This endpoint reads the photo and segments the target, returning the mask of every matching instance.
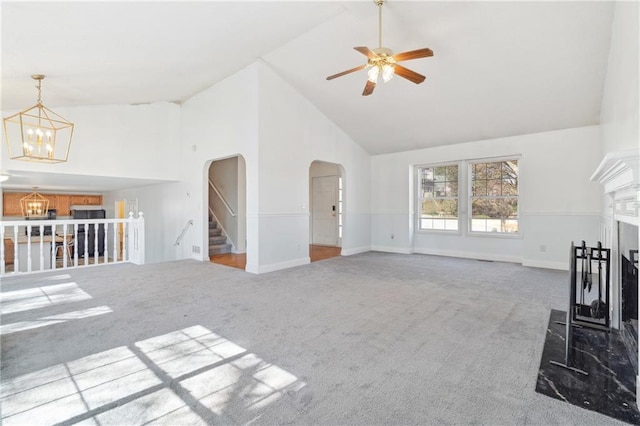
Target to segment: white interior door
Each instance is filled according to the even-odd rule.
[[[338,180],[337,176],[312,177],[312,244],[334,246],[338,246],[338,207],[337,202]]]

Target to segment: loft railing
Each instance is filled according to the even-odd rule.
[[[136,219],[131,212],[128,218],[112,219],[36,220],[0,221],[0,276],[56,270],[90,266],[100,264],[125,263],[144,264],[145,255],[144,232],[144,216],[141,212]]]

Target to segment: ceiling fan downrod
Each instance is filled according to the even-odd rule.
[[[373,0],[375,4],[377,4],[379,11],[379,48],[382,48],[382,5],[384,4],[384,0]]]

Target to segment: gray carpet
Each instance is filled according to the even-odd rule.
[[[185,261],[139,266],[125,264],[85,268],[66,275],[35,275],[2,280],[2,424],[146,424],[360,424],[511,424],[621,424],[613,419],[535,393],[535,385],[550,309],[566,309],[568,273],[502,263],[419,255],[400,255],[371,252],[348,257],[335,258],[288,270],[257,276],[216,264]]]

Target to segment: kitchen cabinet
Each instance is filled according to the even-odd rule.
[[[3,216],[22,216],[20,201],[26,194],[24,193],[16,193],[4,192],[3,195]]]
[[[70,198],[70,205],[102,205],[102,196],[98,195],[72,195]]]
[[[103,198],[101,195],[83,194],[58,194],[42,193],[38,192],[49,201],[49,209],[57,209],[57,216],[70,216],[71,205],[102,205]],[[7,217],[12,216],[23,217],[20,200],[32,192],[3,192],[3,210],[2,214]]]

